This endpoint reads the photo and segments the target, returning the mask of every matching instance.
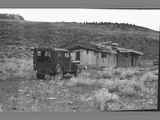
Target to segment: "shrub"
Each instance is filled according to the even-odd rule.
[[[120,109],[124,106],[118,102],[113,102],[108,104],[107,105],[108,108],[106,109],[109,111],[122,110]]]
[[[86,71],[90,73],[89,77],[93,79],[111,79],[113,75],[112,74],[112,70],[110,69],[108,69],[103,71],[101,70],[97,70],[99,71],[95,70]]]
[[[129,97],[133,96],[131,97],[137,96],[139,92],[141,92],[145,90],[145,87],[143,81],[134,80],[134,79],[129,80],[125,79],[126,80],[112,79],[103,79],[98,81],[101,86],[108,89],[110,91],[108,92],[114,93],[112,92],[120,94],[122,96],[131,96]]]
[[[147,81],[151,81],[158,80],[158,76],[156,75],[152,72],[148,72],[144,74],[144,75],[139,79],[144,82]]]
[[[122,75],[121,74],[121,71],[120,71],[116,69],[113,73],[113,75],[118,76]]]
[[[119,96],[115,95],[117,94],[112,94],[108,92],[108,89],[104,88],[101,89],[97,91],[95,91],[94,98],[94,102],[97,107],[102,111],[104,111],[107,106],[106,105],[107,102],[115,101],[119,100]]]
[[[135,89],[129,86],[126,86],[120,89],[118,90],[120,90],[120,94],[124,96],[132,97],[137,95],[136,91],[134,90]]]
[[[102,78],[105,79],[111,79],[112,77],[112,73],[110,72],[106,72],[102,74]]]
[[[127,68],[129,69],[123,69],[121,74],[121,78],[124,79],[128,79],[132,78],[136,71],[136,70],[132,68]]]
[[[128,80],[130,81],[125,81],[125,82],[120,84],[119,87],[119,92],[122,96],[137,97],[139,96],[139,93],[143,92],[143,91],[145,88],[144,84],[142,83],[144,82],[133,80]]]

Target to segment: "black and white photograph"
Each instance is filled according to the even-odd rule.
[[[145,10],[139,9],[86,9],[72,8],[68,9],[62,8],[57,9],[55,8],[50,9],[48,8],[43,9],[37,8],[36,9],[30,8],[27,9],[23,8],[1,8],[0,11],[0,112],[107,112],[112,111],[147,110],[157,109],[158,103],[159,48],[160,32],[160,10],[152,9]]]

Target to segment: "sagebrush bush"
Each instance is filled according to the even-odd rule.
[[[133,87],[128,86],[124,86],[124,87],[119,89],[120,95],[127,97],[132,97],[137,95],[137,93]]]
[[[132,68],[129,68],[125,70],[122,70],[121,77],[123,79],[128,79],[132,78],[135,74],[136,70]]]
[[[100,77],[101,75],[100,79],[93,79],[86,77],[81,76],[81,77],[76,78],[72,78],[68,84],[70,84],[70,86],[81,85],[98,86],[100,87],[98,88],[104,88],[108,89],[110,93],[116,92],[123,96],[129,96],[131,97],[138,96],[138,93],[144,91],[145,89],[144,83],[143,80],[138,79],[134,74],[136,70],[135,69],[131,69],[131,70],[128,69],[126,70],[130,72],[125,73],[123,68],[123,70],[121,74],[122,76],[123,74],[126,78],[127,75],[131,75],[131,79],[125,78],[121,80],[120,79],[120,75],[119,78],[114,78],[113,75],[114,75],[113,73],[114,71],[107,72],[109,73],[109,77],[106,78],[102,77],[106,72],[107,71],[103,72],[98,72],[98,74],[101,74]]]
[[[118,76],[122,75],[121,74],[121,71],[120,71],[116,69],[115,71],[114,69],[113,75]]]
[[[97,91],[95,91],[94,100],[96,106],[102,111],[104,111],[107,106],[106,105],[107,102],[115,101],[119,100],[119,96],[118,95],[109,93],[108,89],[104,88],[101,89]]]
[[[158,80],[158,76],[156,75],[152,72],[148,72],[143,75],[142,76],[140,79],[140,80],[145,82],[146,81],[151,81]]]
[[[101,84],[101,86],[106,88],[110,91],[109,92],[113,93],[114,92],[118,93],[123,96],[135,96],[140,92],[144,91],[145,89],[144,83],[141,81],[131,79],[133,80],[126,80],[128,79],[124,80],[118,80],[120,79],[115,80],[111,79],[106,79],[108,80],[99,80],[99,84]]]
[[[111,79],[113,76],[113,69],[109,68],[107,69],[103,70],[105,71],[101,71],[99,72],[100,78],[101,79]]]
[[[112,74],[113,73],[107,72],[106,72],[102,74],[102,79],[111,79],[113,77]]]

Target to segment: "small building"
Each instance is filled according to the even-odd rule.
[[[118,47],[116,48],[117,50],[117,67],[131,67],[138,66],[139,62],[140,64],[140,59],[143,54],[142,52],[136,51],[131,49],[127,49]]]
[[[93,66],[97,66],[102,67],[102,66],[109,67],[115,67],[117,64],[116,57],[116,53],[118,52],[111,50],[113,49],[99,47],[99,46],[92,44],[76,43],[78,44],[73,44],[66,47],[67,49],[71,51],[72,60],[75,61],[79,61],[81,65]]]
[[[144,54],[143,53],[130,49],[121,48],[116,45],[101,45],[89,43],[74,43],[76,44],[69,45],[64,48],[67,48],[70,52],[71,50],[71,57],[73,61],[79,61],[80,63],[80,65],[88,66],[103,67],[107,67],[111,68],[118,67],[131,67],[136,66],[138,65],[140,56]]]

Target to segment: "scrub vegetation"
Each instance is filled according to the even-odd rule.
[[[63,23],[31,22],[25,21],[23,17],[14,15],[0,15],[0,111],[25,111],[31,112],[44,111],[73,112],[80,111],[84,112],[95,111],[107,111],[141,109],[155,109],[157,106],[157,92],[158,66],[152,65],[152,60],[158,56],[158,50],[159,44],[158,37],[158,32],[138,26],[126,24],[110,23]],[[61,81],[49,76],[44,80],[38,80],[35,75],[35,71],[33,71],[33,63],[31,47],[42,45],[47,46],[51,45],[54,46],[60,46],[67,43],[69,44],[77,41],[94,42],[103,42],[109,40],[120,44],[120,46],[137,50],[144,52],[143,63],[140,67],[132,68],[126,68],[104,69],[103,70],[97,69],[90,69],[82,71],[77,77],[65,78]]]

